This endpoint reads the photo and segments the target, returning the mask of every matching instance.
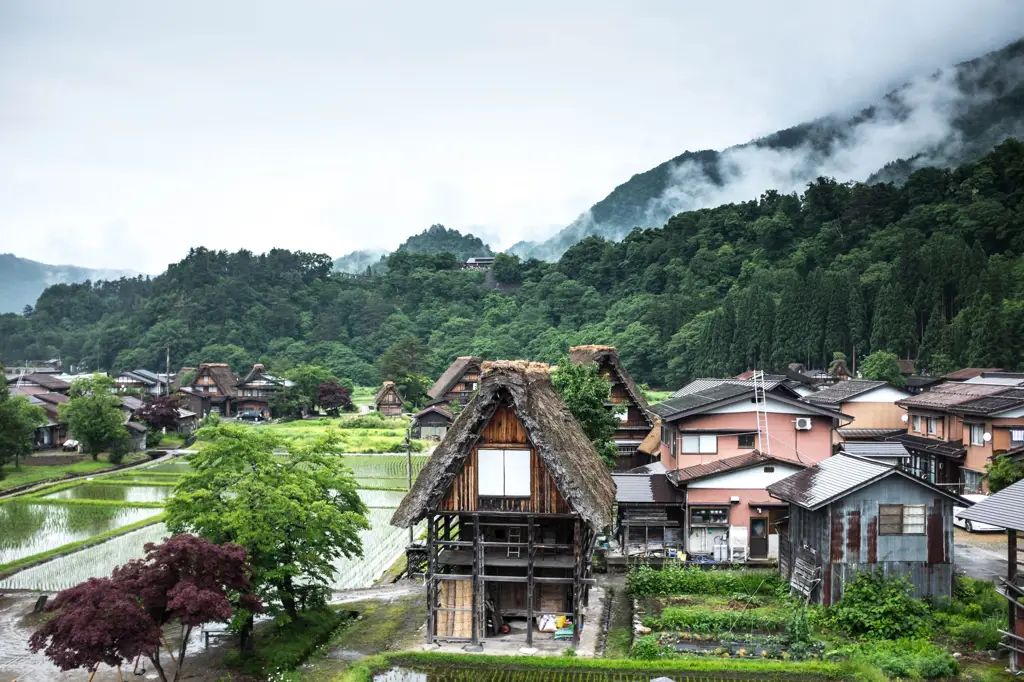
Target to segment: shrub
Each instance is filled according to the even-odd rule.
[[[979,580],[964,576],[956,576],[954,583],[954,597],[952,607],[955,612],[961,612],[973,618],[989,617],[1006,613],[1006,600],[996,590],[994,584],[990,581]],[[957,611],[958,605],[962,607],[962,611]]]
[[[714,569],[706,570],[696,567],[676,566],[670,565],[660,570],[656,570],[647,565],[640,565],[630,571],[628,578],[629,589],[634,596],[659,596],[689,594],[718,595],[732,595],[740,593],[747,597],[755,595],[773,595],[785,587],[777,571],[755,570],[728,570]]]
[[[993,616],[983,620],[965,620],[961,623],[948,629],[957,642],[975,650],[992,650],[997,649],[1002,637],[999,630],[1006,627],[1005,617]]]
[[[644,618],[644,625],[657,630],[685,630],[702,633],[717,633],[736,630],[745,630],[778,631],[784,629],[789,620],[789,615],[786,611],[775,608],[756,608],[739,611],[713,611],[701,606],[696,607],[666,607],[662,612],[660,618]]]
[[[665,656],[665,649],[658,641],[656,635],[647,635],[636,640],[629,655],[633,658],[644,660],[654,660]]]
[[[861,573],[846,583],[841,601],[829,610],[826,622],[832,627],[851,636],[884,639],[894,639],[907,636],[918,637],[925,635],[927,627],[925,618],[928,613],[928,605],[912,597],[912,586],[904,577],[887,579],[881,571]]]
[[[922,639],[902,639],[897,641],[886,641],[848,646],[827,653],[826,657],[850,657],[851,661],[865,661],[881,670],[891,678],[904,679],[931,679],[953,677],[959,673],[958,662],[942,647]]]

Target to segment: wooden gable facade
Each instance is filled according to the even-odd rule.
[[[392,381],[385,381],[375,396],[375,406],[378,412],[385,416],[392,417],[401,416],[404,403],[395,385]]]
[[[564,514],[571,513],[569,506],[561,494],[511,405],[502,404],[483,429],[476,445],[472,448],[459,472],[439,506],[439,510],[466,512],[490,511],[547,514]],[[479,496],[479,450],[500,450],[529,450],[530,474],[530,496]]]

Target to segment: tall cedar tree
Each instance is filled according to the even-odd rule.
[[[609,400],[611,384],[600,376],[596,364],[577,364],[570,362],[568,358],[563,358],[558,367],[552,374],[552,384],[561,395],[566,405],[608,466],[614,466],[617,453],[612,437],[619,422],[604,404]]]

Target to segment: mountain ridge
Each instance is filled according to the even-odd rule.
[[[49,286],[62,283],[79,283],[88,280],[115,280],[124,277],[134,277],[140,273],[125,269],[96,269],[73,265],[58,265],[48,264],[20,257],[10,253],[0,253],[0,313],[22,312],[26,306],[34,306],[41,293]]]

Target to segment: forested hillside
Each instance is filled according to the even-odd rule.
[[[634,228],[660,226],[674,213],[743,199],[768,185],[785,192],[797,189],[821,175],[856,181],[901,183],[916,169],[929,166],[952,167],[978,158],[1006,138],[1024,136],[1024,39],[1004,48],[955,67],[919,76],[853,116],[829,116],[723,150],[687,151],[623,183],[562,231],[542,243],[517,243],[509,251],[524,257],[555,258],[589,234],[619,240]]]
[[[471,257],[490,256],[494,255],[490,248],[483,241],[471,234],[463,235],[455,229],[448,229],[437,223],[422,232],[410,237],[396,250],[402,252],[426,254],[452,253],[462,262]],[[386,269],[386,258],[390,252],[370,249],[372,250],[356,251],[341,257],[334,261],[334,270],[355,274],[365,274],[368,268],[375,273],[379,273]]]
[[[100,270],[68,265],[50,265],[8,254],[0,254],[0,313],[11,312],[22,312],[26,305],[32,305],[47,286],[63,282],[78,282],[110,278],[117,278],[123,275],[134,274],[126,270]]]
[[[58,285],[45,290],[31,316],[0,316],[0,358],[6,362],[53,356],[94,368],[158,367],[170,342],[175,365],[224,360],[239,370],[259,359],[277,372],[306,361],[324,364],[336,374],[366,385],[402,371],[435,376],[458,354],[557,361],[571,344],[600,342],[617,345],[626,364],[640,381],[674,387],[697,375],[731,375],[750,367],[777,367],[794,360],[822,367],[835,350],[863,355],[884,348],[938,372],[960,365],[1022,367],[1024,348],[1024,145],[1012,139],[975,163],[952,170],[928,168],[915,171],[903,186],[844,184],[820,177],[799,195],[766,191],[757,200],[677,214],[662,228],[634,232],[617,244],[593,236],[570,248],[556,264],[498,255],[490,285],[482,272],[462,270],[456,255],[397,252],[389,256],[387,272],[367,278],[333,273],[329,256],[276,250],[264,255],[195,250],[160,277],[96,284]]]

